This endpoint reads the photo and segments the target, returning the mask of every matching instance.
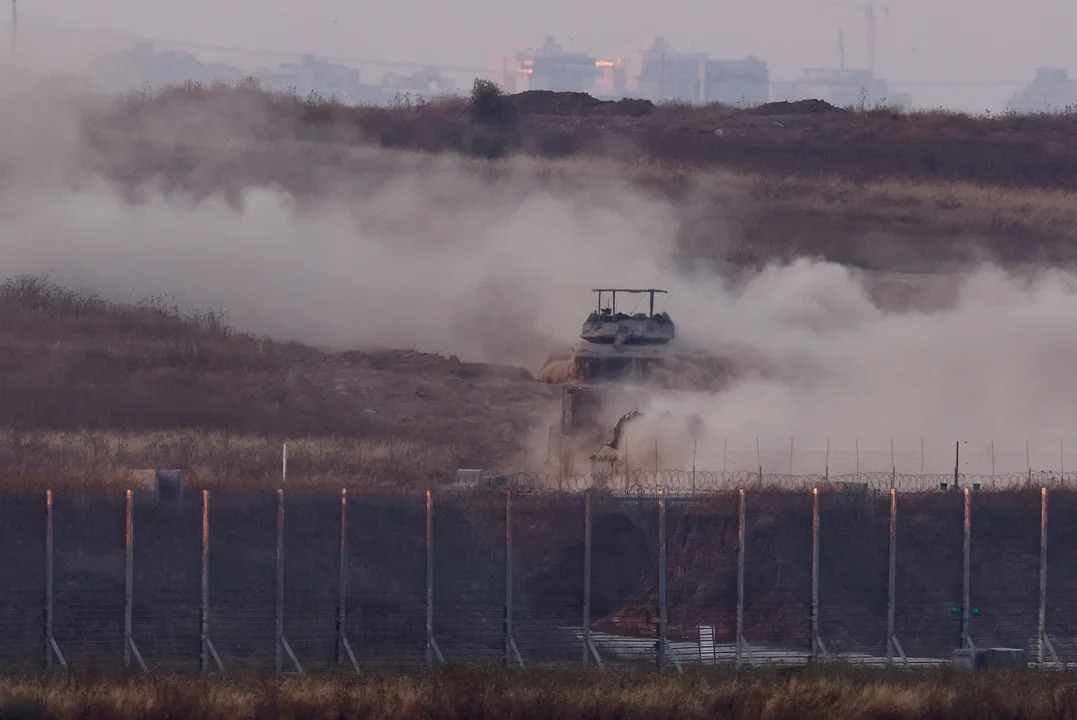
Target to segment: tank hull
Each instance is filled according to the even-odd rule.
[[[664,345],[613,345],[582,342],[577,347],[574,355],[577,376],[580,381],[645,379],[653,368],[661,364],[668,355],[669,349]]]

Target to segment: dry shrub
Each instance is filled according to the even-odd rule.
[[[519,117],[509,126],[490,127],[470,116],[468,98],[402,99],[388,107],[352,107],[336,101],[264,91],[249,83],[234,87],[190,85],[135,95],[125,103],[105,105],[83,118],[85,137],[107,176],[133,197],[159,186],[200,196],[219,191],[238,198],[243,187],[271,184],[301,196],[315,195],[336,171],[355,177],[377,171],[355,150],[365,144],[426,153],[451,153],[475,158],[475,172],[493,174],[531,167],[540,175],[578,174],[581,181],[598,176],[629,182],[688,207],[678,249],[686,260],[704,259],[725,266],[752,266],[805,254],[863,267],[888,256],[907,265],[969,261],[970,237],[1001,262],[1028,260],[1056,262],[1072,259],[1072,193],[1077,189],[1077,143],[1072,142],[1077,113],[974,117],[952,112],[897,112],[887,109],[837,111],[820,102],[747,108],[602,102],[579,94],[537,92],[507,96]],[[236,136],[258,163],[236,163],[225,153],[203,153],[196,174],[187,167],[205,133],[170,134],[167,143],[154,140],[154,128],[203,127],[208,123]],[[538,157],[563,157],[560,163],[537,164]],[[132,138],[139,139],[136,163],[131,158]]]
[[[10,678],[0,682],[0,703],[42,703],[57,720],[92,717],[100,720],[186,718],[239,720],[269,718],[454,718],[660,718],[766,720],[898,719],[969,720],[991,717],[1035,720],[1073,716],[1077,709],[1073,673],[995,672],[961,676],[948,671],[892,672],[834,668],[787,672],[772,669],[737,676],[727,671],[668,673],[533,668],[519,671],[479,666],[447,668],[416,676],[367,674],[363,678],[291,677],[281,679],[246,677],[228,679],[185,677],[115,680]]]
[[[799,176],[839,175],[862,181],[894,177],[1022,187],[1077,187],[1077,144],[1072,142],[1077,113],[1041,113],[975,117],[963,113],[931,111],[902,113],[888,108],[840,110],[819,102],[742,108],[712,104],[698,107],[676,102],[653,106],[632,102],[603,102],[579,93],[536,93],[500,97],[496,107],[511,108],[518,121],[504,126],[504,153],[569,152],[598,157],[607,156],[609,137],[615,133],[638,150],[637,157],[650,162]],[[394,103],[391,107],[353,107],[335,100],[266,91],[249,82],[208,87],[192,84],[132,95],[122,106],[90,119],[89,135],[100,136],[105,129],[122,129],[125,134],[156,117],[165,117],[191,107],[246,108],[264,117],[258,128],[263,139],[305,138],[362,140],[394,148],[472,154],[475,134],[467,128],[485,123],[490,115],[468,118],[469,101],[456,97]],[[488,156],[488,147],[480,147],[480,155]]]

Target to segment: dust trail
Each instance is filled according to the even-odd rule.
[[[764,463],[773,472],[789,471],[789,439],[794,437],[793,472],[824,472],[826,443],[831,441],[830,468],[836,472],[851,472],[857,463],[856,444],[861,444],[861,470],[890,470],[893,462],[899,472],[953,472],[956,441],[965,446],[961,472],[991,472],[990,444],[994,442],[994,469],[999,472],[1024,471],[1030,461],[1034,468],[1059,469],[1067,449],[1072,454],[1071,469],[1077,469],[1077,421],[1071,409],[1077,400],[1077,386],[1068,378],[1077,347],[1077,276],[1049,268],[1020,278],[986,265],[957,278],[954,305],[929,312],[887,313],[875,307],[860,280],[846,268],[803,260],[784,266],[771,266],[736,290],[718,284],[687,283],[673,312],[686,338],[719,353],[740,343],[768,360],[765,374],[743,376],[721,394],[666,393],[635,400],[650,412],[632,431],[642,436],[662,435],[671,455],[683,460],[689,453],[687,433],[665,431],[697,413],[705,420],[704,459],[712,470],[720,463],[718,443],[733,440],[732,464],[742,470],[757,466],[754,438],[762,438]],[[888,440],[896,442],[892,462]]]
[[[651,282],[675,230],[672,208],[616,182],[597,188],[538,180],[531,173],[508,170],[493,177],[456,158],[389,152],[340,142],[260,141],[249,139],[268,131],[254,99],[222,99],[225,106],[177,110],[174,126],[159,114],[139,126],[134,136],[87,140],[86,125],[103,114],[100,101],[67,102],[55,123],[35,121],[57,116],[53,98],[41,98],[0,119],[6,137],[0,260],[7,274],[51,271],[53,280],[119,299],[165,292],[181,305],[222,307],[242,329],[335,348],[393,346],[456,354],[465,359],[518,363],[536,370],[551,349],[569,341],[581,307],[591,305],[587,290],[593,282]]]
[[[893,437],[901,448],[918,447],[921,436],[945,446],[955,440],[1005,445],[1005,463],[1024,464],[1024,438],[1044,448],[1077,437],[1077,386],[1070,377],[1077,344],[1077,277],[1050,268],[1019,277],[985,265],[953,279],[953,300],[933,309],[887,314],[875,304],[861,277],[845,267],[805,259],[771,266],[735,282],[695,267],[676,246],[680,208],[618,180],[581,173],[544,173],[541,163],[482,164],[462,159],[379,150],[357,144],[354,128],[328,127],[311,139],[259,93],[238,93],[145,106],[55,93],[5,97],[0,114],[0,259],[5,274],[50,272],[56,282],[122,300],[164,292],[182,306],[219,307],[241,329],[331,347],[410,347],[477,360],[521,364],[536,372],[551,352],[567,352],[592,305],[590,288],[602,285],[659,286],[672,291],[666,303],[683,345],[736,361],[743,373],[721,392],[665,393],[638,401],[648,410],[635,432],[670,435],[659,443],[684,467],[684,419],[697,414],[704,419],[706,463],[714,467],[718,437],[779,447],[790,438],[817,455],[831,437],[836,459],[845,462],[857,437],[874,459]]]

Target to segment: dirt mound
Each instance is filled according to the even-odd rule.
[[[538,378],[540,382],[551,384],[561,384],[577,379],[575,360],[573,353],[569,351],[555,351],[548,356],[539,372]]]
[[[564,116],[601,115],[620,115],[636,117],[648,114],[654,110],[654,104],[648,100],[628,99],[613,101],[600,100],[586,93],[576,92],[558,92],[543,90],[535,90],[520,93],[510,96],[510,100],[515,110],[522,115],[557,115]]]
[[[833,113],[845,114],[853,111],[835,106],[823,100],[815,99],[807,99],[796,101],[776,101],[763,104],[751,111],[754,114],[769,116],[774,115],[796,115]]]
[[[685,348],[672,353],[665,359],[651,368],[646,384],[653,387],[668,390],[718,391],[724,389],[732,380],[750,370],[759,371],[758,363],[753,363],[742,357],[728,356],[718,356],[692,349]],[[549,384],[561,384],[578,379],[574,357],[571,353],[555,352],[546,359],[538,375],[538,381]]]

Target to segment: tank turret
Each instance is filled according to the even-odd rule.
[[[592,290],[598,295],[598,309],[592,312],[582,326],[580,336],[581,340],[575,352],[577,374],[581,380],[616,379],[627,375],[638,379],[646,376],[648,368],[665,358],[668,344],[675,338],[675,325],[666,312],[654,313],[655,294],[666,294],[665,290],[655,289],[600,288]],[[626,314],[617,310],[617,294],[649,295],[648,312]]]

